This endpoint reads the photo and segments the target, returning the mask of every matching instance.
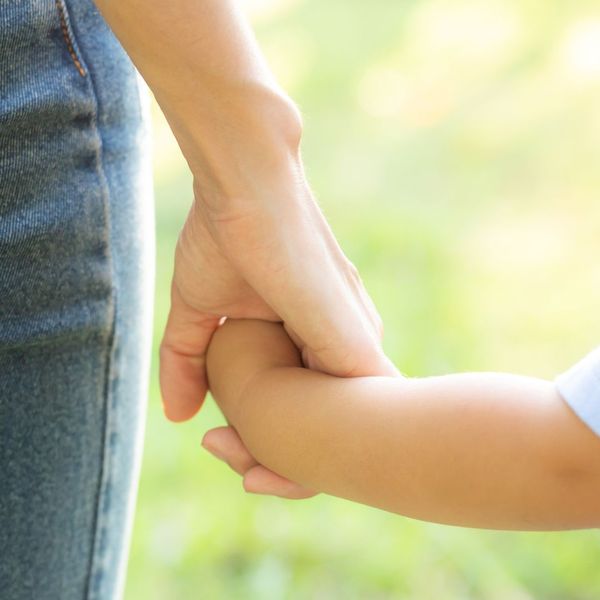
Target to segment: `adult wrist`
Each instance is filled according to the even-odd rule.
[[[239,197],[259,197],[266,190],[287,185],[288,180],[298,181],[299,176],[303,177],[300,155],[300,144],[302,132],[302,121],[300,112],[294,103],[283,91],[260,82],[247,82],[234,88],[230,85],[226,91],[220,92],[217,99],[213,90],[200,102],[162,102],[161,106],[194,176],[194,192],[216,209],[220,203]]]

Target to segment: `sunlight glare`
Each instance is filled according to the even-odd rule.
[[[568,30],[561,48],[561,55],[563,64],[572,78],[581,83],[600,82],[600,19],[590,19],[574,23]]]

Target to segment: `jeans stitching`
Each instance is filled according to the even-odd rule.
[[[78,56],[74,46],[75,44],[72,34],[69,27],[68,16],[66,6],[63,0],[55,0],[56,7],[59,14],[61,30],[67,46],[68,51],[79,73],[83,77],[87,76],[86,70]]]
[[[84,597],[89,600],[100,597],[105,569],[104,560],[109,549],[104,547],[107,524],[105,510],[110,494],[112,484],[110,438],[113,426],[112,403],[113,381],[116,376],[115,369],[115,357],[118,341],[118,290],[114,283],[114,267],[111,242],[111,191],[104,167],[103,157],[104,143],[101,130],[99,125],[101,108],[93,71],[88,68],[83,72],[90,75],[86,79],[89,92],[94,102],[94,106],[91,126],[97,139],[97,145],[95,155],[95,170],[97,174],[105,208],[105,239],[108,259],[111,271],[110,323],[106,338],[106,360],[102,395],[103,413],[101,426],[103,434],[101,453],[101,464],[98,479],[92,528],[92,537],[85,593]],[[75,45],[75,37],[72,31],[70,21],[66,20],[67,25]],[[79,60],[82,67],[85,63],[84,56]],[[68,13],[64,11],[65,19],[68,19]],[[64,4],[65,0],[54,0]],[[80,56],[80,49],[75,47]]]
[[[89,599],[96,598],[104,571],[104,566],[101,562],[106,550],[103,546],[106,533],[106,523],[104,514],[106,498],[111,486],[110,459],[110,439],[113,427],[112,418],[112,385],[114,377],[114,370],[117,332],[117,296],[115,287],[112,286],[111,305],[112,312],[111,329],[107,341],[107,348],[104,378],[103,401],[104,410],[102,428],[103,432],[102,453],[101,467],[96,500],[96,508],[94,517],[92,550],[87,580],[85,598]]]

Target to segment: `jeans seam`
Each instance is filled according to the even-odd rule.
[[[115,285],[115,270],[113,262],[111,239],[111,191],[103,164],[103,151],[104,145],[100,128],[100,99],[96,91],[93,72],[86,68],[85,73],[91,76],[86,77],[88,90],[93,100],[93,108],[90,126],[97,140],[95,152],[95,167],[104,207],[104,227],[106,254],[111,275],[111,289],[109,299],[108,328],[106,339],[105,365],[102,392],[103,411],[101,424],[102,438],[100,452],[100,462],[95,499],[95,508],[93,516],[90,554],[84,598],[90,600],[97,598],[102,586],[101,581],[104,569],[103,562],[107,550],[103,546],[105,539],[106,520],[103,516],[105,504],[109,501],[111,482],[111,452],[110,443],[112,419],[112,397],[113,381],[116,376],[114,372],[115,356],[117,349],[118,290]],[[74,43],[75,38],[70,21],[66,21],[68,26]],[[85,64],[82,57],[79,64]],[[64,3],[64,0],[54,0],[58,2]],[[64,15],[68,20],[68,12]]]
[[[87,71],[82,61],[78,55],[76,44],[73,33],[70,27],[70,23],[65,0],[55,0],[55,4],[59,15],[61,30],[69,53],[80,75],[84,78],[87,74]]]
[[[89,600],[97,597],[98,576],[102,571],[102,561],[100,557],[105,527],[102,517],[104,500],[110,485],[110,474],[109,469],[110,465],[111,409],[111,395],[113,376],[114,355],[116,348],[116,325],[117,321],[116,292],[112,285],[111,300],[111,328],[107,341],[106,362],[104,374],[103,399],[103,409],[101,463],[96,496],[96,507],[94,515],[91,555],[86,587],[85,598]]]

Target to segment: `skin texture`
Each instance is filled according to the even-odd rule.
[[[170,311],[160,347],[160,383],[165,415],[176,422],[189,419],[201,408],[207,389],[205,358],[209,342],[222,316],[282,321],[301,352],[305,366],[346,377],[378,372],[392,374],[396,371],[381,349],[382,322],[362,283],[359,274],[338,245],[307,183],[300,155],[302,120],[298,109],[273,78],[250,29],[233,0],[96,0],[96,5],[150,87],[169,123],[194,176],[192,208],[180,233],[175,254]]]
[[[551,382],[530,377],[500,373],[468,373],[413,379],[396,376],[373,376],[341,378],[303,368],[299,353],[281,325],[253,320],[227,321],[214,336],[208,352],[208,371],[211,390],[228,421],[227,427],[207,432],[202,444],[209,450],[221,450],[222,435],[230,436],[228,450],[220,456],[244,475],[245,489],[271,484],[275,493],[288,497],[305,497],[317,490],[418,519],[462,526],[496,529],[553,530],[599,527],[600,523],[600,440],[581,422],[560,397]],[[242,443],[234,454],[231,450],[235,434]],[[282,478],[279,482],[267,472],[267,468]]]

